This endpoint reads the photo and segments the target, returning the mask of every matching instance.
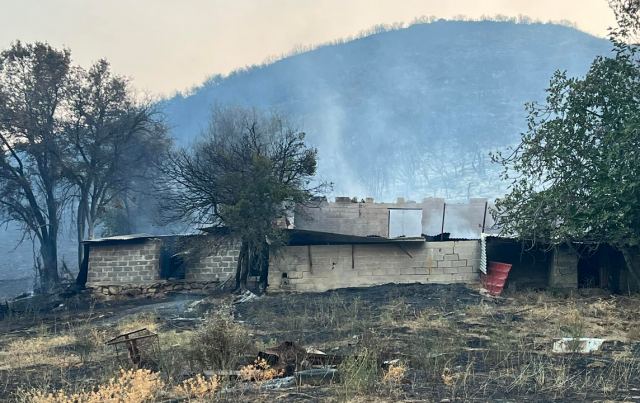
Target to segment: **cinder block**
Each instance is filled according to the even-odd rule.
[[[455,261],[452,261],[451,264],[452,267],[463,267],[467,265],[467,261],[465,260],[459,260]]]

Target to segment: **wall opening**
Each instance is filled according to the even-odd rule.
[[[160,266],[160,279],[185,279],[185,262],[182,253],[178,253],[177,242],[177,238],[173,237],[168,238],[164,238],[161,246],[159,262]]]
[[[578,261],[578,288],[592,288],[601,287],[601,269],[595,255],[586,256],[582,254]]]
[[[422,234],[422,209],[389,209],[388,228],[388,238],[413,237],[420,237]]]

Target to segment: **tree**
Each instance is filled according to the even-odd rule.
[[[612,3],[621,23],[619,28],[612,30],[613,56],[596,58],[584,78],[568,78],[564,72],[556,72],[551,81],[545,104],[528,104],[528,129],[522,136],[520,145],[507,157],[499,153],[493,157],[504,167],[502,177],[510,181],[509,194],[496,201],[495,219],[505,232],[536,240],[541,239],[555,243],[585,241],[608,243],[622,252],[630,275],[640,285],[640,67],[636,46],[626,40],[636,29],[637,15],[619,14],[624,8],[615,8],[635,2],[621,1]]]
[[[247,109],[218,108],[214,111],[208,131],[191,151],[181,150],[173,154],[164,170],[170,181],[165,191],[170,194],[167,205],[173,218],[189,217],[195,224],[227,228],[238,237],[241,243],[236,273],[236,290],[245,290],[250,268],[255,268],[260,274],[260,286],[263,291],[267,286],[268,255],[270,247],[276,247],[285,242],[284,230],[275,223],[286,216],[287,212],[295,203],[308,203],[325,185],[313,185],[312,180],[316,170],[317,151],[304,143],[305,134],[296,129],[284,118],[276,113],[263,114]]]
[[[38,43],[27,45],[17,42],[12,47],[0,54],[0,209],[5,219],[19,222],[28,234],[36,238],[40,246],[41,265],[39,275],[42,289],[49,290],[59,282],[57,262],[57,241],[62,211],[70,189],[65,188],[58,156],[60,149],[59,139],[62,129],[63,105],[70,67],[70,55],[68,50],[58,51],[46,44]]]
[[[169,143],[165,127],[150,103],[141,103],[136,101],[126,79],[112,74],[107,60],[100,60],[87,71],[76,67],[69,89],[69,115],[65,124],[64,139],[65,148],[61,158],[65,176],[74,186],[77,203],[76,219],[78,243],[78,262],[80,266],[83,258],[83,249],[80,244],[81,240],[94,238],[96,225],[104,218],[106,209],[115,201],[126,203],[130,194],[136,192],[135,186],[144,179],[156,174],[157,159],[168,149]]]
[[[57,242],[62,216],[77,204],[76,219],[79,248],[79,264],[82,259],[81,241],[94,236],[94,229],[104,216],[106,208],[117,198],[121,200],[133,192],[134,186],[154,171],[157,160],[169,144],[165,128],[150,103],[136,102],[126,79],[112,75],[108,63],[102,59],[88,70],[72,65],[69,50],[57,50],[45,43],[25,44],[18,42],[0,55],[0,213],[5,221],[14,221],[21,224],[26,234],[40,245],[40,258],[36,263],[42,291],[50,291],[59,283]]]

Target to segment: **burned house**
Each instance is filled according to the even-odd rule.
[[[585,288],[605,288],[617,293],[624,293],[637,290],[633,280],[629,277],[622,254],[610,245],[585,242],[576,242],[558,245],[542,242],[537,242],[497,236],[488,236],[486,240],[486,255],[488,260],[507,262],[513,265],[506,285],[513,290],[521,289],[562,288],[566,289]]]
[[[100,294],[109,295],[135,295],[154,294],[158,292],[205,289],[216,286],[230,278],[235,272],[239,250],[239,246],[236,240],[228,234],[156,236],[147,234],[133,234],[84,241],[86,260],[82,269],[86,271],[86,286],[95,290]]]
[[[489,220],[485,215],[487,204],[484,199],[474,199],[464,204],[445,204],[443,199],[428,198],[420,202],[398,199],[396,203],[375,203],[371,198],[360,202],[346,198],[337,198],[334,203],[324,201],[317,206],[297,209],[295,216],[295,228],[290,237],[289,245],[273,251],[270,261],[269,276],[270,289],[277,289],[301,291],[318,291],[351,286],[365,286],[389,283],[472,283],[478,281],[480,262],[480,236],[483,220]]]
[[[297,207],[288,224],[288,244],[270,249],[268,282],[270,291],[322,291],[338,288],[376,285],[390,283],[476,283],[488,260],[509,263],[512,267],[506,288],[575,288],[579,286],[608,287],[617,290],[624,289],[627,280],[621,272],[618,257],[606,246],[591,248],[586,245],[554,247],[541,244],[527,246],[526,242],[496,235],[486,199],[471,199],[468,203],[452,204],[436,198],[428,198],[418,202],[399,199],[394,203],[378,203],[371,199],[357,201],[349,198],[336,198],[335,202],[322,201],[312,207]],[[87,286],[104,295],[135,295],[177,290],[204,290],[218,287],[234,277],[240,245],[231,233],[217,229],[196,235],[155,236],[142,234],[106,238],[85,241]]]

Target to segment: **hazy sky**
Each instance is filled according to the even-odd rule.
[[[85,66],[102,57],[107,57],[116,72],[131,77],[135,87],[152,95],[167,95],[177,90],[183,90],[201,82],[214,73],[227,73],[236,68],[262,62],[267,58],[287,52],[298,45],[311,45],[353,35],[378,23],[408,22],[422,15],[450,18],[460,15],[471,17],[500,14],[511,16],[523,15],[542,20],[569,20],[582,30],[603,37],[614,21],[606,0],[99,0],[0,0],[0,48],[5,49],[13,40],[34,41],[47,41],[53,45],[70,47],[75,62]]]

